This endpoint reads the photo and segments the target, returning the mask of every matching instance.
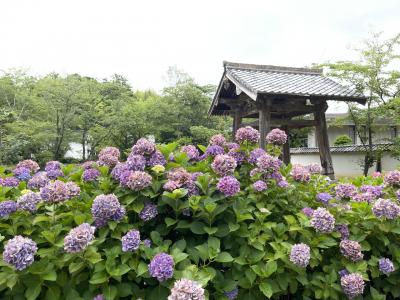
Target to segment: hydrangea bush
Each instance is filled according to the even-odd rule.
[[[400,299],[399,271],[400,255],[400,174],[399,170],[335,183],[320,174],[320,165],[285,166],[280,159],[281,148],[288,138],[282,130],[274,130],[268,136],[268,145],[265,150],[256,146],[260,136],[257,130],[247,127],[239,129],[234,142],[228,142],[222,134],[214,136],[207,147],[188,145],[178,148],[177,144],[157,145],[144,138],[137,140],[123,162],[118,148],[108,147],[99,152],[98,160],[78,165],[64,165],[52,160],[42,169],[32,160],[21,161],[14,170],[0,169],[0,226],[1,230],[0,299],[164,299],[331,299]]]

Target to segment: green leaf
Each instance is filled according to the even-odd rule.
[[[106,300],[114,300],[118,293],[118,291],[116,287],[112,285],[108,285],[103,291],[104,297],[105,295]]]
[[[264,295],[268,298],[270,298],[273,294],[273,290],[271,284],[269,282],[263,281],[264,282],[260,283],[259,288]]]
[[[69,267],[69,271],[71,274],[76,272],[84,268],[85,267],[85,263],[83,262],[72,262],[74,263],[70,263]]]
[[[203,229],[204,231],[210,235],[211,235],[217,232],[218,231],[218,227],[210,227],[204,226]]]
[[[265,277],[268,277],[277,271],[277,265],[276,261],[271,261],[267,262],[267,263],[265,267]]]
[[[145,263],[141,261],[138,266],[137,271],[137,275],[140,276],[144,274],[148,271],[148,265]]]
[[[57,279],[57,274],[55,270],[54,270],[50,271],[50,272],[43,275],[40,277],[44,280],[51,281],[56,281]]]
[[[196,234],[203,234],[205,233],[204,228],[204,224],[200,222],[193,222],[190,227],[191,231]]]
[[[42,280],[36,279],[34,280],[29,280],[28,288],[27,288],[25,292],[25,296],[27,300],[32,300],[36,299],[39,295],[41,291]]]
[[[219,262],[223,262],[224,263],[233,261],[233,257],[227,252],[223,252],[219,253],[215,259],[215,261]]]
[[[179,220],[175,220],[171,218],[166,217],[168,218],[165,218],[165,222],[167,226],[168,227],[169,227],[177,223],[178,221]]]
[[[110,275],[115,276],[121,276],[127,273],[131,270],[129,266],[125,264],[120,264],[122,265],[118,265],[112,269]]]
[[[93,285],[100,284],[104,283],[108,281],[108,277],[106,273],[102,271],[100,272],[94,273],[90,280],[89,281],[90,284],[95,284]]]

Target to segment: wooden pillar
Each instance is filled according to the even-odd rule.
[[[291,161],[290,154],[289,133],[288,128],[289,127],[285,126],[281,128],[286,132],[287,136],[287,141],[283,146],[283,161],[287,166]]]
[[[259,122],[260,142],[260,148],[265,149],[266,145],[266,136],[269,131],[270,131],[271,117],[270,107],[270,103],[267,98],[267,100],[261,99],[261,101],[259,107]]]
[[[233,119],[232,132],[233,136],[233,140],[235,140],[235,136],[238,129],[240,128],[241,124],[242,117],[241,114],[240,109],[236,108],[234,111]]]
[[[323,174],[328,176],[332,179],[335,179],[334,172],[331,155],[330,150],[328,135],[325,114],[327,107],[326,102],[314,113],[314,117],[316,122],[316,135],[319,149],[321,165],[323,170]]]

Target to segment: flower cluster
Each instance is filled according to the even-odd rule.
[[[359,189],[361,193],[367,193],[372,194],[375,198],[379,197],[383,195],[383,190],[384,186],[380,185],[381,186],[363,185]]]
[[[152,167],[153,167],[157,165],[161,165],[162,166],[166,165],[166,160],[162,153],[160,151],[156,150],[153,154],[152,153],[148,159],[147,158],[146,165]]]
[[[39,189],[45,186],[49,183],[50,179],[48,177],[46,172],[38,172],[29,180],[27,186],[31,189]]]
[[[316,197],[318,201],[322,202],[323,204],[327,205],[332,198],[332,196],[328,193],[322,192],[324,193],[318,193]]]
[[[378,260],[379,270],[383,273],[387,275],[394,271],[395,269],[393,263],[390,259],[386,258],[382,258]]]
[[[234,289],[229,291],[225,291],[224,294],[228,299],[229,300],[235,300],[238,296],[239,290],[238,288],[234,288]]]
[[[236,160],[232,157],[228,155],[221,154],[216,156],[211,164],[211,168],[212,168],[214,172],[220,176],[225,176],[233,174],[234,171],[237,166]]]
[[[225,137],[221,134],[216,134],[210,138],[209,145],[217,145],[221,147],[224,147],[226,143],[226,141]]]
[[[277,128],[275,128],[268,133],[266,137],[266,141],[271,144],[280,145],[282,145],[286,143],[287,141],[287,136],[285,132],[284,131]]]
[[[61,169],[62,164],[58,161],[50,161],[46,164],[45,169],[47,176],[51,179],[56,179],[56,178],[64,176],[64,175]]]
[[[339,224],[335,226],[336,231],[338,231],[341,235],[341,239],[344,240],[348,239],[350,235],[349,229],[347,224]]]
[[[338,184],[335,188],[336,196],[341,199],[348,199],[352,197],[357,193],[356,188],[354,185],[350,184]]]
[[[396,170],[388,172],[384,178],[384,182],[388,185],[400,187],[400,171]]]
[[[147,202],[144,206],[144,208],[140,211],[139,216],[140,219],[144,221],[149,221],[155,218],[158,214],[158,212],[157,205],[150,202]]]
[[[105,195],[104,194],[96,197],[93,202],[91,209],[92,215],[95,221],[96,227],[101,227],[105,225],[109,220],[117,221],[121,220],[125,214],[125,209],[120,204],[117,197],[113,194]]]
[[[30,172],[35,173],[39,171],[40,169],[38,163],[32,160],[28,159],[29,160],[24,160],[20,162],[16,165],[16,169],[22,168],[26,168],[30,170]]]
[[[17,204],[15,201],[7,200],[5,201],[0,202],[0,218],[1,218],[5,217],[9,215],[17,210]]]
[[[341,279],[341,285],[344,292],[350,300],[358,296],[363,294],[365,284],[361,275],[362,274],[356,273],[350,273],[350,274],[342,276]]]
[[[235,140],[239,143],[243,143],[245,142],[252,143],[256,143],[259,141],[260,137],[259,131],[249,126],[247,126],[238,129],[235,136]]]
[[[135,191],[139,191],[144,189],[152,184],[152,178],[148,173],[141,171],[131,171],[127,172],[124,172],[120,177],[120,181],[121,185],[127,187],[132,190]]]
[[[110,175],[111,175],[112,178],[118,181],[121,181],[121,176],[122,176],[124,172],[128,172],[125,174],[129,174],[130,172],[129,168],[126,163],[118,163],[112,170]]]
[[[5,243],[3,255],[3,261],[15,267],[15,269],[19,271],[23,270],[29,266],[34,262],[34,256],[38,249],[36,243],[30,239],[19,235],[18,235],[13,238],[9,240]]]
[[[256,164],[259,171],[266,173],[270,173],[277,172],[281,166],[282,165],[282,161],[281,161],[277,158],[268,154],[263,154],[257,159],[257,163]]]
[[[98,164],[102,166],[114,167],[118,162],[119,161],[120,153],[119,149],[115,147],[106,147],[100,151],[98,158]]]
[[[302,210],[303,213],[308,217],[312,217],[313,213],[314,213],[314,209],[313,209],[309,207],[304,207]]]
[[[258,163],[257,162],[257,159],[261,156],[267,153],[266,152],[266,151],[260,148],[257,148],[251,151],[248,159],[249,163],[254,164]]]
[[[146,163],[146,158],[142,155],[131,153],[128,157],[126,163],[126,164],[130,170],[135,171],[142,171],[145,169]]]
[[[54,203],[59,203],[70,199],[79,195],[80,191],[79,187],[75,183],[71,182],[65,183],[56,179],[55,181],[47,184],[47,185],[40,189],[40,195],[43,200],[47,202]]]
[[[294,180],[298,182],[307,182],[311,179],[311,175],[308,169],[301,165],[294,165],[290,173]]]
[[[207,147],[204,157],[199,157],[199,159],[205,158],[209,156],[213,156],[213,157],[220,154],[224,154],[224,148],[220,146],[216,145],[211,145]]]
[[[13,175],[17,178],[22,181],[26,181],[30,179],[31,177],[31,170],[25,167],[20,167],[13,170]]]
[[[400,206],[389,200],[385,199],[378,199],[374,204],[372,208],[372,210],[375,216],[379,218],[383,218],[384,217],[388,219],[393,219],[397,218],[400,214]]]
[[[221,192],[226,196],[233,196],[237,194],[240,190],[240,183],[235,177],[231,176],[226,176],[219,179],[217,185],[217,189]]]
[[[140,232],[137,230],[133,230],[135,229],[128,231],[128,233],[124,235],[121,239],[122,247],[122,251],[127,252],[133,252],[137,250],[139,248],[141,240],[140,239]]]
[[[204,290],[197,282],[187,279],[180,279],[174,283],[174,285],[171,290],[171,294],[169,295],[168,300],[205,300],[204,291]]]
[[[154,152],[156,151],[156,147],[154,143],[149,140],[145,138],[140,138],[132,148],[132,153],[139,155],[150,155]]]
[[[87,161],[83,163],[82,163],[81,167],[84,169],[86,169],[97,168],[98,166],[97,162],[93,161]]]
[[[236,161],[237,165],[241,165],[242,164],[246,161],[246,154],[244,152],[237,149],[233,149],[228,151],[227,155],[231,156]]]
[[[18,178],[14,177],[6,177],[4,178],[0,178],[0,186],[9,187],[16,187],[18,186],[20,182]]]
[[[151,276],[157,278],[158,282],[162,282],[170,278],[172,278],[174,271],[174,262],[173,257],[167,254],[162,252],[154,256],[149,265],[148,264],[148,269]]]
[[[333,215],[326,209],[320,207],[313,211],[312,216],[312,218],[310,222],[311,226],[317,231],[323,233],[329,233],[333,231],[335,227],[335,219]]]
[[[347,240],[342,240],[340,243],[340,250],[343,256],[350,260],[355,262],[360,260],[364,257],[361,251],[361,245],[356,241],[349,240],[345,239]]]
[[[83,251],[91,243],[94,238],[95,227],[91,226],[87,223],[84,223],[72,229],[71,229],[67,236],[65,236],[64,241],[64,250],[69,253],[77,253]]]
[[[186,145],[181,148],[181,152],[186,153],[186,154],[190,160],[198,160],[200,155],[198,150],[195,146],[191,145]]]
[[[319,164],[315,163],[313,163],[306,166],[306,167],[311,174],[318,174],[322,172],[322,168]]]
[[[82,180],[88,182],[90,182],[96,180],[101,174],[99,170],[94,168],[87,168],[89,169],[85,169],[82,175]]]
[[[301,244],[296,244],[292,246],[290,256],[290,261],[296,265],[305,268],[309,264],[310,258],[310,247],[303,243],[299,243]]]
[[[259,180],[254,183],[253,182],[253,187],[256,191],[260,192],[265,190],[267,189],[267,185],[264,181],[260,180]]]
[[[37,208],[37,205],[41,200],[40,194],[30,191],[29,191],[19,197],[17,201],[17,209],[20,210],[26,211],[32,213],[36,212]]]

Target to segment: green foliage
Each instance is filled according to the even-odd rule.
[[[297,182],[290,175],[291,166],[282,166],[280,171],[290,184],[288,188],[279,188],[274,179],[268,179],[268,190],[256,193],[251,184],[261,176],[250,177],[248,172],[255,167],[246,163],[235,169],[234,176],[240,181],[241,191],[233,197],[225,197],[217,191],[216,185],[218,178],[210,167],[212,158],[197,162],[188,161],[186,156],[176,151],[177,143],[158,146],[167,159],[172,152],[176,160],[168,162],[165,169],[145,168],[154,180],[152,186],[139,192],[134,192],[122,187],[110,177],[108,167],[100,167],[101,177],[92,183],[81,181],[82,168],[76,165],[69,165],[64,168],[66,175],[63,180],[76,182],[81,188],[80,196],[55,206],[41,202],[35,214],[19,211],[0,219],[2,247],[6,241],[18,234],[29,237],[37,243],[39,249],[33,264],[23,271],[16,271],[4,262],[0,260],[0,299],[90,299],[101,292],[108,299],[166,299],[175,280],[182,278],[196,280],[205,288],[208,299],[227,299],[224,292],[239,288],[239,299],[278,299],[290,295],[295,299],[345,299],[341,288],[338,272],[344,268],[351,272],[360,272],[368,282],[364,293],[365,299],[379,299],[384,295],[394,299],[400,297],[399,276],[397,271],[388,275],[380,273],[377,260],[382,257],[392,258],[397,269],[400,263],[399,247],[400,221],[379,219],[372,212],[370,203],[333,199],[327,208],[336,217],[336,224],[349,224],[350,239],[361,242],[364,259],[358,262],[351,262],[342,256],[339,249],[340,237],[338,232],[319,234],[311,227],[310,220],[300,211],[305,206],[316,208],[323,205],[315,199],[318,192],[331,193],[336,184],[315,173],[308,182]],[[63,239],[71,229],[84,222],[94,223],[90,210],[94,197],[104,193],[114,193],[126,210],[126,216],[120,221],[109,221],[107,225],[96,230],[94,242],[82,253],[70,254],[63,251]],[[163,191],[162,187],[170,170],[177,167],[183,167],[191,172],[204,172],[195,182],[199,190],[199,195],[189,196],[188,190],[181,188],[171,192]],[[168,252],[174,258],[174,278],[160,283],[149,275],[148,266],[151,259],[159,252]],[[121,248],[121,237],[133,228],[140,230],[141,239],[151,239],[153,245],[149,248],[142,244],[137,251],[125,253]],[[288,259],[292,244],[305,243],[311,247],[311,259],[308,268],[299,268]],[[138,214],[148,200],[158,205],[159,215],[149,222],[140,221]],[[18,199],[26,185],[22,184],[16,188],[0,187],[0,201],[7,199]],[[354,185],[382,185],[382,178],[360,177],[353,180]],[[385,197],[394,199],[396,190],[387,185],[384,190]],[[242,145],[241,150],[248,154],[254,147],[250,145]],[[190,216],[185,213],[189,207]]]
[[[347,135],[340,135],[338,136],[337,136],[334,142],[335,147],[336,146],[349,145],[353,143],[352,139]]]

